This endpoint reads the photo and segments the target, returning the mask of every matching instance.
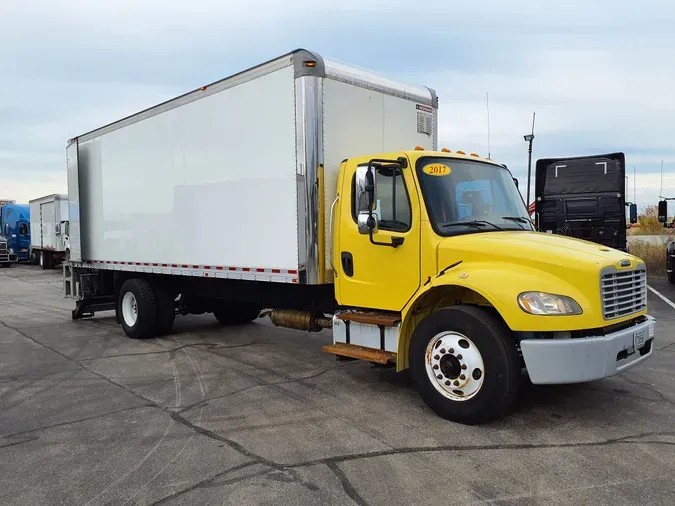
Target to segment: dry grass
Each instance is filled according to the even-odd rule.
[[[663,235],[662,237],[656,238],[652,241],[636,240],[629,241],[629,253],[642,259],[647,266],[647,271],[649,276],[663,277],[667,277],[666,264],[666,245],[673,238],[667,235]]]

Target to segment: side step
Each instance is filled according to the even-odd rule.
[[[356,311],[348,311],[346,312],[341,312],[336,315],[337,318],[344,321],[352,321],[365,324],[373,325],[392,326],[401,321],[401,317],[400,314],[394,313],[376,312]]]
[[[344,343],[335,343],[335,344],[323,346],[322,350],[325,352],[341,356],[382,364],[386,364],[391,361],[395,363],[397,354],[393,352]]]

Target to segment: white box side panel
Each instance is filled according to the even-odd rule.
[[[411,150],[419,144],[427,149],[436,149],[435,134],[418,133],[418,102],[401,98],[334,80],[325,78],[323,99],[324,115],[324,152],[326,205],[325,218],[326,222],[325,229],[329,234],[330,208],[336,194],[337,179],[341,162],[345,159],[394,151]],[[327,248],[325,261],[328,269],[330,253]],[[424,105],[423,113],[434,117],[433,113],[428,113],[429,107]],[[331,240],[327,236],[326,244],[331,245]],[[432,119],[433,129],[437,128]]]
[[[81,143],[79,148],[83,259],[95,261],[132,261],[200,265],[216,265],[298,269],[294,85],[293,67],[287,67],[269,74]]]
[[[31,244],[32,248],[41,248],[41,226],[40,205],[40,201],[32,201],[29,203],[30,215],[30,222]]]
[[[58,209],[57,222],[68,221],[68,214],[69,216],[68,207],[68,199],[58,199]]]
[[[55,221],[56,215],[56,203],[53,201],[44,202],[40,205],[42,242],[42,248],[52,250],[56,249]]]

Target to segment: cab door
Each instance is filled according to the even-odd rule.
[[[359,163],[344,163],[340,182],[340,196],[335,226],[336,246],[334,250],[334,265],[337,272],[336,282],[336,295],[339,305],[393,311],[400,311],[420,286],[420,206],[416,185],[410,168],[392,167],[374,167],[375,205],[373,213],[378,219],[377,231],[371,235],[358,228],[358,194],[355,174],[358,166],[367,166],[368,160]]]

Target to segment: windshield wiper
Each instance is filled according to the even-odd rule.
[[[502,216],[502,219],[506,220],[513,221],[520,224],[526,224],[524,223],[532,224],[532,222],[528,219],[524,217],[514,216]],[[525,229],[525,226],[521,228]]]
[[[511,216],[503,216],[502,219],[510,220],[513,221],[521,223],[530,223],[530,220],[526,219],[528,218],[521,217],[515,216],[517,217]]]
[[[458,226],[472,226],[476,228],[480,228],[489,225],[493,227],[498,230],[503,231],[504,229],[493,223],[488,221],[482,220],[474,220],[472,221],[452,222],[441,225],[441,228],[446,228]]]

